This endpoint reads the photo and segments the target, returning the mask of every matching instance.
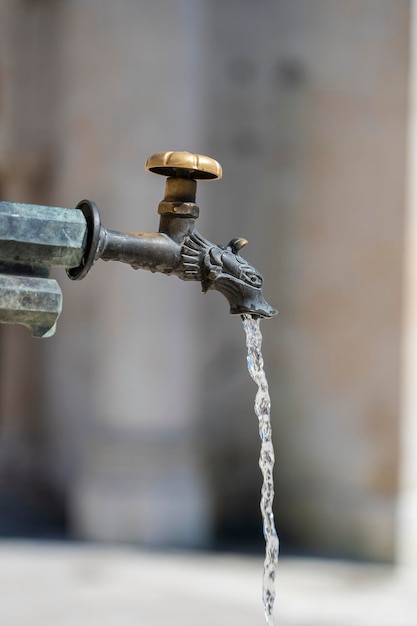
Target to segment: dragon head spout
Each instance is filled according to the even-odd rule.
[[[230,313],[235,314],[251,314],[259,317],[268,318],[276,315],[277,311],[266,302],[262,294],[263,279],[260,273],[239,254],[239,250],[248,242],[242,238],[235,238],[226,246],[212,244],[194,230],[184,243],[182,255],[183,277],[187,280],[200,280],[203,292],[214,289],[223,294],[230,304]]]

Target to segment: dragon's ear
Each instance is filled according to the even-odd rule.
[[[207,262],[210,264],[214,264],[221,267],[223,266],[222,255],[222,254],[225,250],[218,247],[213,247],[206,256]]]
[[[245,246],[248,242],[246,239],[241,237],[237,237],[237,238],[232,239],[227,246],[234,254],[237,254],[239,250]]]

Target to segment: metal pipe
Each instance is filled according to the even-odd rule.
[[[22,264],[47,267],[55,266],[72,267],[78,266],[82,262],[87,234],[87,223],[82,211],[72,209],[7,202],[0,202],[0,262]]]
[[[98,257],[105,261],[114,260],[131,265],[135,269],[142,269],[169,274],[179,265],[181,257],[181,246],[176,243],[167,234],[161,233],[135,233],[125,234],[115,231],[103,229],[100,238]]]

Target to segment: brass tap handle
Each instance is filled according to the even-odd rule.
[[[209,157],[184,151],[178,151],[176,152],[160,152],[153,155],[148,158],[145,165],[145,169],[151,172],[169,177],[181,178],[198,180],[219,179],[222,177],[222,169],[220,164],[215,160]]]
[[[196,195],[197,180],[214,180],[222,177],[222,168],[218,162],[209,157],[184,151],[185,152],[162,152],[154,154],[147,159],[145,166],[145,170],[167,177],[165,189],[165,195],[158,207],[158,212],[161,216],[166,215],[174,215],[178,217],[188,217],[197,218],[199,213],[198,207],[195,203]]]

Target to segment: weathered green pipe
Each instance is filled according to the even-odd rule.
[[[84,252],[87,230],[86,218],[80,210],[6,202],[0,202],[0,322],[21,324],[27,327],[30,333],[36,337],[47,337],[55,332],[56,323],[62,309],[62,293],[57,281],[48,278],[51,266],[73,267],[80,265]]]
[[[73,267],[80,265],[83,256],[87,232],[87,226],[86,219],[80,210],[64,208],[5,202],[0,202],[0,262],[7,263],[14,263],[46,267],[56,266]]]

